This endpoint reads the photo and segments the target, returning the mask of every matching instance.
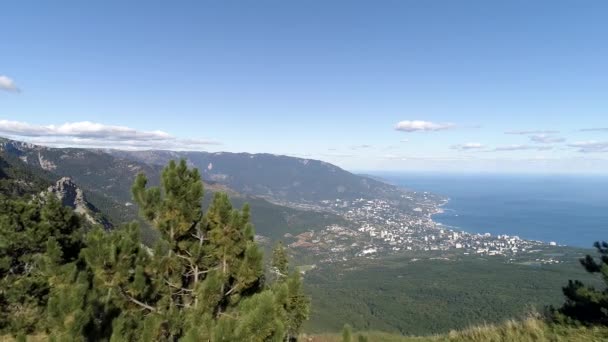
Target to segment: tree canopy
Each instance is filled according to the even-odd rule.
[[[171,161],[162,174],[160,186],[151,188],[145,175],[139,174],[132,187],[133,198],[139,207],[142,218],[160,234],[153,247],[143,245],[137,224],[131,223],[109,232],[99,227],[86,231],[80,223],[79,217],[53,200],[44,203],[4,202],[0,219],[0,304],[12,311],[0,314],[0,328],[2,332],[16,334],[42,331],[56,341],[282,341],[295,338],[308,314],[309,300],[303,295],[301,279],[297,271],[289,272],[286,252],[282,246],[276,251],[272,264],[280,263],[280,276],[267,281],[262,251],[256,242],[248,205],[240,210],[233,208],[226,194],[216,193],[208,210],[202,211],[203,186],[198,169],[191,170],[183,160],[178,163]]]
[[[600,324],[608,326],[608,242],[597,242],[593,245],[597,250],[599,254],[599,260],[597,260],[590,255],[588,255],[580,261],[585,270],[591,274],[595,274],[600,276],[604,284],[603,289],[596,289],[595,287],[587,285],[577,280],[569,281],[568,285],[563,288],[563,292],[567,300],[558,311],[558,318],[565,318],[585,324],[590,325]]]

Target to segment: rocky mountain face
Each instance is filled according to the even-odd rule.
[[[162,167],[118,158],[98,150],[92,150],[72,148],[53,148],[5,139],[0,143],[0,150],[9,155],[17,157],[30,167],[40,169],[61,177],[69,177],[80,186],[98,194],[102,196],[107,195],[123,204],[131,200],[130,188],[136,175],[141,172],[146,173],[152,181],[158,180]]]
[[[130,187],[136,175],[143,171],[153,183],[158,179],[163,167],[171,160],[186,159],[190,165],[199,169],[204,181],[225,191],[230,190],[241,194],[261,197],[279,203],[314,203],[322,200],[368,198],[394,199],[402,197],[404,190],[368,177],[353,174],[334,165],[322,161],[270,154],[189,152],[183,151],[141,151],[95,150],[68,148],[51,148],[10,140],[4,140],[1,145],[1,149],[19,158],[28,164],[61,176],[70,176],[79,184],[104,194],[109,194],[123,204],[131,200]]]
[[[47,191],[40,194],[43,196],[52,195],[57,197],[57,199],[61,201],[64,206],[68,206],[74,209],[74,211],[80,214],[88,221],[92,224],[101,224],[107,229],[113,228],[111,224],[94,205],[87,201],[83,190],[74,183],[70,177],[62,177],[53,185],[48,188]]]
[[[86,194],[86,202],[99,210],[93,210],[94,213],[102,212],[105,218],[100,221],[100,214],[90,214],[106,227],[111,227],[110,222],[115,225],[137,219],[137,210],[127,204],[131,200],[130,187],[139,170],[148,174],[157,180],[161,167],[153,167],[116,158],[102,152],[71,148],[52,148],[8,139],[0,138],[0,158],[8,163],[7,169],[10,174],[18,172],[19,176],[0,180],[0,190],[3,194],[10,190],[15,195],[38,194],[56,183],[57,179],[68,177]],[[33,184],[37,186],[26,186],[22,184]],[[3,185],[8,191],[1,190]]]

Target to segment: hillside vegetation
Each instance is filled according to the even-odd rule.
[[[283,341],[297,336],[308,315],[308,299],[303,295],[300,274],[289,268],[285,250],[280,244],[273,255],[271,268],[265,267],[261,248],[255,242],[249,207],[245,205],[242,210],[234,209],[226,194],[216,193],[207,210],[202,209],[203,185],[197,169],[189,169],[184,161],[178,164],[171,162],[163,171],[159,187],[150,187],[145,174],[138,175],[131,189],[142,218],[159,233],[159,237],[152,249],[142,243],[137,224],[133,223],[108,231],[84,226],[82,218],[52,196],[23,199],[0,196],[0,334],[6,340],[11,336],[24,340],[28,337],[56,341]]]
[[[155,230],[138,218],[137,207],[133,205],[130,187],[139,173],[145,173],[150,179],[150,185],[157,187],[163,166],[171,160],[189,156],[196,157],[197,153],[162,151],[146,151],[134,152],[93,150],[74,148],[52,148],[6,139],[0,137],[0,193],[6,193],[10,190],[15,195],[31,194],[42,191],[62,177],[69,177],[85,191],[88,200],[103,212],[115,226],[136,220],[141,224],[143,241],[151,246],[158,237]],[[249,169],[239,169],[247,163],[251,163],[249,155],[236,154],[228,156],[200,153],[216,158],[205,163],[195,158],[199,162],[206,191],[204,203],[205,209],[211,202],[214,193],[226,191],[237,208],[247,202],[256,214],[251,218],[257,234],[276,240],[281,239],[286,232],[295,235],[308,230],[313,230],[332,224],[346,224],[344,219],[335,214],[299,209],[275,204],[254,195],[269,194],[265,192],[252,191],[260,187],[271,188],[270,193],[279,193],[279,187],[284,187],[282,191],[291,191],[296,188],[288,188],[286,180],[280,185],[273,180],[277,175],[266,177],[281,158],[275,157],[255,161],[261,164]],[[316,191],[306,185],[310,182],[305,180],[310,170],[296,158],[285,157],[292,169],[288,175],[293,181],[303,183],[302,189],[312,194]],[[216,175],[223,166],[229,174],[239,173],[225,179]],[[262,184],[258,186],[247,187],[228,188],[233,184]],[[334,174],[325,168],[325,173],[316,175],[322,179]],[[335,188],[339,181],[334,177],[329,180],[333,185],[325,184],[331,188]],[[351,178],[364,179],[344,171],[340,171]],[[208,163],[216,166],[209,171]],[[224,163],[225,157],[233,162]],[[380,183],[380,188],[386,187]]]
[[[570,279],[578,279],[594,285],[602,284],[582,268],[577,260],[585,254],[581,253],[571,257],[572,262],[555,265],[506,264],[503,258],[483,258],[472,256],[452,256],[449,261],[432,254],[424,255],[417,254],[355,262],[321,265],[313,271],[306,274],[305,286],[313,301],[311,320],[307,322],[305,331],[315,333],[340,330],[344,323],[348,323],[358,330],[379,330],[406,335],[425,335],[448,332],[452,329],[461,329],[484,322],[489,323],[499,323],[508,319],[524,317],[527,311],[535,310],[542,311],[545,305],[560,305],[564,299],[561,288]]]
[[[367,332],[353,333],[350,342],[368,341],[373,342],[599,342],[608,340],[608,327],[583,327],[548,324],[538,318],[529,318],[522,321],[510,321],[497,325],[483,325],[439,335],[417,337],[413,336],[405,336],[380,332]],[[317,342],[343,342],[343,336],[339,334],[324,334],[320,335],[305,335],[301,336],[302,341]]]
[[[183,158],[201,171],[203,178],[223,184],[241,193],[269,198],[279,201],[298,202],[312,202],[320,200],[337,198],[348,199],[363,197],[380,198],[399,197],[402,193],[397,187],[372,179],[353,174],[334,165],[317,160],[269,154],[227,153],[160,151],[120,151],[112,150],[107,152],[131,161],[155,165],[165,165],[169,160]]]
[[[598,327],[577,327],[545,324],[541,319],[530,318],[520,322],[508,321],[499,325],[483,325],[439,335],[423,336],[405,336],[381,332],[356,332],[352,334],[351,342],[367,341],[372,342],[599,342],[608,340],[608,328]],[[305,342],[343,342],[342,334],[330,334],[308,335],[304,334],[300,336],[299,340]],[[28,336],[27,342],[49,342],[48,338],[44,335]],[[8,336],[0,337],[0,342],[16,342],[14,338]]]

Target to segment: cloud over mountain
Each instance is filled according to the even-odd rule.
[[[532,142],[544,144],[559,143],[564,142],[567,140],[565,138],[561,137],[553,136],[545,134],[536,134],[538,135],[533,135],[529,136],[529,138]]]
[[[60,146],[112,147],[140,149],[151,148],[165,149],[169,148],[186,149],[199,149],[206,145],[216,145],[220,143],[207,140],[195,139],[182,139],[174,137],[167,133],[159,130],[151,131],[142,131],[124,126],[107,125],[86,121],[81,122],[65,123],[61,125],[36,125],[18,121],[0,120],[0,134],[21,138],[29,138],[28,141],[44,144]]]
[[[484,145],[480,143],[474,142],[469,142],[467,143],[454,145],[450,147],[453,149],[462,151],[473,150],[478,150],[484,148]]]
[[[368,149],[373,147],[372,145],[366,144],[362,144],[360,145],[355,145],[350,147],[352,151],[353,150]]]
[[[567,145],[569,146],[577,149],[579,151],[577,152],[585,153],[604,152],[608,152],[608,141],[603,142],[595,141],[579,141],[581,142],[577,142]]]
[[[554,148],[551,146],[540,146],[528,145],[514,144],[516,145],[512,145],[500,146],[496,147],[492,150],[490,150],[496,152],[513,151],[520,151],[531,150],[544,151],[551,150]]]
[[[513,131],[508,131],[504,132],[505,134],[516,135],[540,135],[555,134],[559,133],[559,131],[553,130],[511,130]]]
[[[407,120],[405,121],[401,121],[396,124],[395,129],[399,131],[408,132],[412,132],[427,131],[425,132],[433,131],[437,131],[450,129],[455,127],[455,125],[451,123],[436,123],[427,121],[417,120],[413,120],[411,121]]]
[[[581,129],[578,131],[585,132],[608,132],[608,127],[597,127],[595,128],[587,128]]]

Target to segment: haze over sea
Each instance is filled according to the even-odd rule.
[[[472,233],[483,233],[517,235],[523,238],[582,247],[591,247],[595,240],[608,240],[608,176],[574,175],[469,174],[409,173],[375,173],[374,174],[397,185],[420,191],[428,191],[449,197],[449,203],[443,208],[446,212],[432,216],[436,222]]]

